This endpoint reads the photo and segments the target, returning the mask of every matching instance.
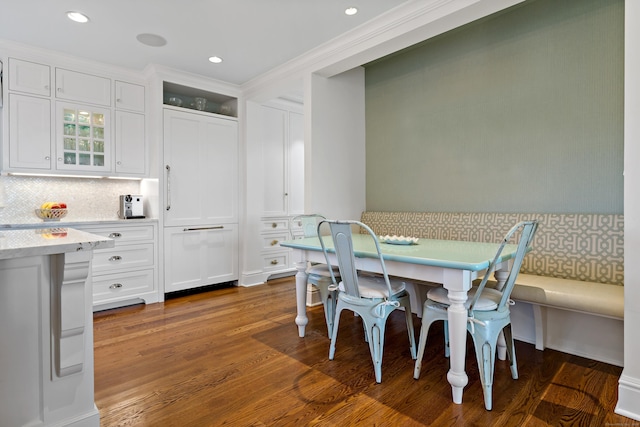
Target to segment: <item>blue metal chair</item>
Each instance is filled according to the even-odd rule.
[[[333,282],[338,284],[338,297],[329,355],[330,360],[334,359],[340,314],[345,309],[351,310],[362,318],[373,363],[376,382],[380,384],[382,375],[382,362],[386,321],[391,312],[400,307],[404,308],[412,358],[416,359],[416,346],[409,294],[405,290],[405,282],[390,279],[387,273],[377,237],[367,225],[357,221],[322,221],[318,227],[318,235],[328,265],[331,265],[327,244],[327,236],[323,236],[320,230],[323,224],[329,224],[333,245],[342,279],[339,283],[332,277]],[[382,276],[361,274],[356,270],[352,238],[352,225],[361,227],[369,233],[375,245],[380,265]]]
[[[307,283],[317,288],[324,308],[325,317],[329,339],[332,335],[336,303],[336,293],[335,289],[329,289],[333,282],[329,267],[325,264],[309,264],[306,271],[308,275]],[[306,214],[293,217],[290,221],[290,232],[295,239],[298,226],[302,231],[303,237],[313,237],[317,236],[319,222],[326,219],[324,216],[318,214]],[[336,279],[340,277],[338,267],[334,265],[333,270],[333,274]]]
[[[496,349],[499,335],[503,331],[507,349],[507,354],[513,379],[518,378],[515,350],[511,327],[509,306],[513,304],[510,297],[524,257],[528,251],[538,226],[537,221],[524,221],[515,225],[506,235],[480,284],[469,291],[465,306],[468,311],[467,329],[473,339],[481,382],[483,387],[485,406],[487,410],[492,410],[492,388]],[[445,320],[445,356],[449,356],[449,349],[447,323],[447,310],[450,304],[447,289],[440,287],[429,291],[423,307],[422,324],[419,341],[418,354],[414,370],[414,378],[419,379],[421,366],[429,328],[434,321]],[[501,289],[497,289],[486,287],[488,280],[498,264],[505,244],[521,229],[518,246],[509,275]]]

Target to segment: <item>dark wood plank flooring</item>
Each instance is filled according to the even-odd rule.
[[[621,368],[551,350],[538,351],[531,345],[517,341],[516,348],[520,379],[512,380],[506,361],[496,361],[492,411],[485,411],[471,340],[468,347],[467,368],[469,382],[461,405],[452,404],[450,387],[446,379],[448,361],[443,355],[442,324],[433,326],[425,353],[421,379],[413,380],[413,361],[410,357],[403,313],[394,311],[387,323],[382,384],[376,384],[367,344],[363,340],[361,321],[345,311],[341,319],[335,361],[328,361],[329,342],[321,306],[310,309],[306,338],[299,338],[295,324],[295,281],[289,278],[250,288],[236,287],[219,289],[167,300],[163,303],[126,307],[94,314],[95,353],[95,401],[101,413],[101,426],[344,426],[351,425],[374,426],[614,426],[636,426],[640,423],[613,413]],[[418,334],[421,320],[414,318]]]

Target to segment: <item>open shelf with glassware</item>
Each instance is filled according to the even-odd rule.
[[[183,108],[199,111],[224,115],[231,117],[237,117],[237,98],[226,95],[165,81],[163,84],[163,104]]]

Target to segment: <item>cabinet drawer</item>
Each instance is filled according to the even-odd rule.
[[[289,232],[282,232],[280,233],[271,233],[262,235],[263,245],[263,249],[267,250],[272,249],[282,249],[279,245],[280,242],[289,239]]]
[[[125,273],[111,274],[93,277],[93,299],[94,303],[109,299],[116,297],[131,296],[154,290],[154,274],[153,269]]]
[[[94,251],[92,270],[94,274],[101,272],[111,272],[119,269],[138,268],[150,266],[154,266],[154,246],[151,242],[146,244],[130,245],[116,246],[118,247],[99,250]]]
[[[262,220],[262,231],[274,231],[289,230],[289,222],[287,218],[276,218],[272,219]]]
[[[134,226],[118,227],[118,226],[99,228],[90,228],[84,229],[85,231],[102,236],[108,237],[114,239],[116,244],[133,242],[145,240],[154,240],[154,227],[151,225],[141,225],[139,226]]]
[[[279,270],[284,269],[289,267],[289,253],[283,252],[284,253],[265,254],[263,257],[263,269],[266,271],[275,270]]]

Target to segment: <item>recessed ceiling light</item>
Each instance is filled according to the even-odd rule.
[[[167,43],[166,39],[158,35],[148,33],[144,33],[136,36],[136,38],[139,42],[148,46],[155,47],[160,47],[166,45]]]
[[[345,14],[351,16],[351,15],[355,15],[358,11],[359,10],[355,7],[350,7],[345,10]]]
[[[69,11],[68,13],[67,11],[67,17],[72,20],[79,23],[87,23],[89,20],[88,16],[87,16],[80,12],[73,11]]]
[[[213,63],[219,63],[223,62],[223,59],[217,56],[213,56],[208,59],[208,60]]]

